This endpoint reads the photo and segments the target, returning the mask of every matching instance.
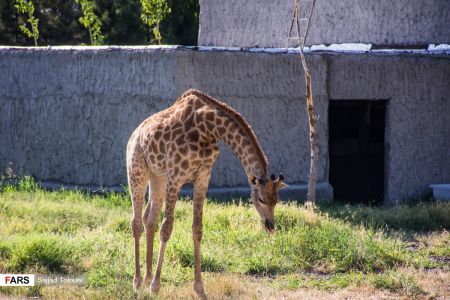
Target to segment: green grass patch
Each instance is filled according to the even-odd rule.
[[[55,236],[34,235],[30,236],[25,236],[18,238],[11,242],[12,246],[9,248],[12,249],[7,267],[12,270],[19,272],[30,271],[37,273],[63,273],[67,272],[72,249],[66,239],[62,239]]]
[[[251,205],[239,203],[225,204],[206,202],[204,219],[204,234],[202,242],[202,270],[208,272],[274,278],[279,287],[294,289],[300,287],[327,289],[341,288],[353,284],[370,284],[375,287],[414,296],[422,292],[412,276],[395,273],[402,268],[436,267],[433,257],[438,256],[445,261],[449,254],[449,243],[437,240],[432,244],[409,248],[406,240],[402,239],[402,230],[422,232],[434,228],[444,229],[449,227],[450,212],[447,216],[437,211],[449,209],[446,204],[430,203],[388,209],[338,206],[323,206],[314,212],[294,203],[285,203],[277,206],[275,219],[277,230],[275,235],[266,234],[256,211]],[[0,195],[0,271],[5,272],[56,273],[75,274],[86,273],[89,281],[88,290],[101,292],[102,297],[136,297],[132,289],[133,269],[133,242],[130,229],[131,205],[128,195],[113,193],[100,196],[93,196],[77,191],[46,192],[30,182],[18,186],[2,185]],[[191,228],[192,220],[192,203],[186,199],[177,202],[174,231],[167,247],[162,279],[165,285],[180,286],[192,280],[194,260]],[[40,294],[41,289],[15,289],[19,295]],[[145,240],[144,235],[141,241],[141,259],[144,266]],[[155,256],[158,251],[159,241],[157,233],[154,245]],[[417,220],[421,225],[412,225]],[[3,288],[0,293],[7,293]]]
[[[411,274],[405,274],[399,271],[391,270],[382,274],[377,274],[370,276],[370,280],[374,287],[376,288],[388,290],[392,292],[396,292],[404,294],[411,296],[416,296],[423,293],[422,289],[417,283],[413,275]]]
[[[334,218],[338,218],[355,225],[362,225],[368,228],[396,231],[400,230],[404,231],[421,232],[426,232],[440,230],[450,230],[450,202],[437,202],[429,201],[427,202],[416,202],[408,204],[402,204],[387,208],[383,207],[353,206],[337,204],[325,204],[320,206],[320,210],[327,213]]]

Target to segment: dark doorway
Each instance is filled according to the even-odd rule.
[[[386,101],[382,100],[377,101],[359,100],[331,100],[329,107],[329,142],[330,164],[330,182],[333,187],[335,200],[348,203],[373,204],[379,204],[383,202],[384,190],[384,137]]]

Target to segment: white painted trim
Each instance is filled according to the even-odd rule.
[[[273,54],[299,54],[299,48],[251,48],[229,47],[201,46],[158,45],[138,46],[118,46],[110,45],[108,46],[57,46],[35,47],[5,46],[0,46],[0,51],[15,50],[44,51],[42,50],[77,51],[113,51],[117,50],[140,51],[173,51],[177,50],[196,51],[215,52],[219,51],[234,52],[268,53]],[[354,43],[338,44],[326,45],[322,44],[318,45],[313,45],[304,49],[304,53],[326,53],[349,54],[382,54],[389,55],[408,54],[431,55],[450,55],[450,44],[431,44],[425,49],[372,49],[372,44]]]

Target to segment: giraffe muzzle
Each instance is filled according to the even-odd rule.
[[[275,231],[275,226],[273,221],[266,219],[264,223],[266,231],[271,234],[273,234]]]

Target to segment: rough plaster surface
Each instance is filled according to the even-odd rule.
[[[2,72],[0,83],[0,116],[0,139],[1,143],[0,162],[3,170],[7,161],[12,161],[16,168],[33,175],[40,179],[60,181],[69,183],[111,185],[125,182],[124,162],[126,142],[133,128],[151,112],[155,112],[168,106],[167,99],[175,99],[178,94],[174,83],[176,64],[172,53],[147,52],[139,58],[131,52],[109,51],[35,51],[2,51],[0,55],[0,68]]]
[[[317,0],[310,26],[307,45],[316,44],[351,43],[371,43],[377,45],[427,45],[431,43],[448,43],[450,39],[450,2],[446,0],[398,0],[394,1],[382,0],[378,1],[368,0]],[[285,47],[293,12],[293,6],[294,0],[200,0],[201,13],[200,18],[199,45],[217,46],[258,47]],[[309,1],[301,0],[301,4]]]
[[[300,64],[297,56],[279,56],[266,54],[202,52],[198,51],[112,50],[73,50],[43,49],[34,51],[27,49],[1,49],[0,54],[0,68],[2,72],[0,79],[0,167],[3,171],[8,162],[12,160],[16,169],[35,176],[44,181],[59,181],[67,183],[102,185],[108,186],[126,183],[125,158],[125,147],[132,130],[148,116],[172,104],[183,91],[191,87],[200,89],[230,104],[244,115],[255,130],[270,161],[271,170],[276,173],[283,172],[288,182],[306,182],[309,168],[309,145],[305,102],[299,98],[304,92]],[[228,186],[245,185],[247,181],[243,168],[228,148],[221,145],[221,154],[213,170],[212,186]],[[318,111],[323,118],[319,126],[322,148],[319,181],[325,181],[327,176],[326,124],[327,100],[324,79],[314,86]],[[311,56],[311,67],[318,78],[324,78],[327,72],[321,56]]]
[[[305,100],[300,97],[305,94],[300,61],[297,56],[279,56],[266,54],[205,52],[200,55],[193,55],[189,52],[183,52],[179,57],[180,84],[181,90],[193,87],[204,90],[228,103],[242,114],[249,122],[254,129],[270,162],[271,171],[275,173],[283,172],[288,181],[295,182],[306,182],[309,172],[309,138],[307,116]],[[221,156],[213,170],[213,184],[220,186],[229,186],[246,183],[246,179],[243,169],[227,147],[220,147]],[[325,80],[320,80],[314,87],[318,112],[322,117],[322,121],[319,125],[321,139],[320,144],[322,148],[320,169],[318,175],[318,181],[326,180],[327,174],[327,149],[326,145],[327,99],[325,88]],[[318,78],[326,78],[326,65],[321,56],[311,56],[310,61],[312,70]]]
[[[0,170],[4,170],[8,162],[12,161],[16,169],[35,176],[40,180],[87,185],[113,186],[126,183],[125,160],[125,147],[132,130],[148,116],[172,104],[183,91],[191,87],[200,89],[232,105],[250,122],[261,142],[274,173],[283,172],[289,183],[306,183],[309,170],[309,145],[307,115],[305,108],[303,76],[298,55],[242,52],[145,49],[105,49],[92,50],[60,49],[0,49]],[[386,195],[388,201],[393,202],[404,197],[422,195],[429,183],[450,182],[450,124],[448,117],[450,113],[449,95],[450,61],[448,56],[430,57],[411,55],[352,55],[308,54],[307,58],[314,77],[313,90],[317,112],[320,117],[318,125],[321,148],[318,179],[324,186],[323,195],[329,195],[328,174],[328,99],[389,99],[387,124]],[[220,156],[213,170],[212,186],[223,187],[246,185],[246,178],[240,163],[228,149],[222,145]]]
[[[395,203],[409,197],[419,197],[431,192],[427,185],[434,183],[450,183],[450,57],[429,58],[410,56],[337,56],[332,59],[329,66],[329,89],[330,99],[371,99],[375,100],[388,99],[386,122],[385,143],[385,163],[385,200],[390,203]]]

